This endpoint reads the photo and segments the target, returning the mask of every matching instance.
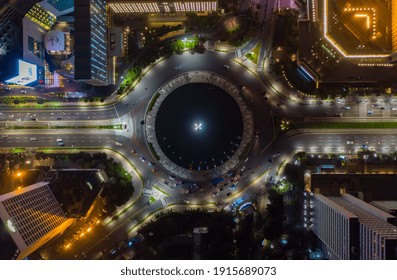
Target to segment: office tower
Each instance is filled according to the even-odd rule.
[[[107,33],[106,10],[106,0],[76,0],[75,3],[75,79],[82,81],[95,86],[104,86],[109,84],[108,65]]]
[[[330,259],[355,259],[370,260],[397,259],[397,227],[393,225],[396,219],[394,216],[377,208],[372,205],[349,194],[343,193],[339,196],[325,196],[321,194],[314,194],[312,198],[313,200],[313,231],[321,241],[324,252],[324,256]]]

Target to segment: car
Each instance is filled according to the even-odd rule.
[[[30,119],[33,121],[38,121],[38,119],[34,117]]]
[[[229,192],[228,191],[227,196],[230,196],[231,194],[231,192]]]
[[[59,138],[57,138],[56,141],[59,142],[63,142],[63,139]]]
[[[364,144],[360,147],[365,150],[366,149],[368,149],[368,146]]]
[[[213,192],[212,196],[213,194],[213,197],[215,197],[219,195],[219,192]]]
[[[156,164],[152,162],[148,162],[149,167],[150,166],[154,166]]]
[[[176,177],[172,175],[168,177],[170,178],[168,179],[175,180],[176,178]]]
[[[22,93],[26,94],[28,92],[25,90],[21,90],[21,94]]]
[[[257,139],[260,135],[260,134],[259,130],[256,130],[255,136]]]
[[[144,120],[141,120],[140,123],[142,125],[144,125]]]
[[[58,117],[57,120],[62,120],[62,118]]]
[[[152,169],[153,174],[154,173],[158,173],[158,170],[156,169]]]
[[[63,141],[58,141],[58,146],[64,146],[64,145]]]
[[[346,110],[350,110],[350,106],[345,106],[344,109]]]
[[[273,182],[274,181],[274,177],[272,176],[269,178],[270,182]]]
[[[244,171],[246,167],[244,166],[239,170]]]
[[[349,140],[348,139],[347,144],[354,144],[354,141],[353,140]]]
[[[224,65],[224,68],[229,69],[231,67],[228,65]]]
[[[146,160],[146,158],[142,156],[141,155],[140,160],[143,162],[147,161]]]
[[[131,153],[135,155],[137,155],[137,152],[135,150],[131,150]]]
[[[124,145],[120,143],[118,143],[120,142],[115,142],[116,145],[122,147]]]
[[[36,141],[37,139],[35,137],[31,137],[30,140],[32,141]]]
[[[249,157],[246,157],[244,161],[247,162],[249,161]]]
[[[374,104],[371,106],[375,108],[379,107],[379,104]]]
[[[273,162],[273,159],[271,158],[269,158],[268,161],[269,164]]]
[[[373,113],[373,111],[369,110],[367,113],[368,115],[372,115]]]
[[[393,111],[397,111],[397,107],[393,107],[392,110]]]
[[[174,70],[179,70],[177,71],[181,70],[181,67],[180,66],[178,67],[174,67]]]

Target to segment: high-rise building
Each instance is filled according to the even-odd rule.
[[[331,259],[353,259],[372,260],[397,259],[397,227],[394,225],[396,218],[392,215],[377,208],[372,205],[349,194],[343,193],[339,196],[325,196],[321,194],[314,194],[312,198],[313,200],[313,232],[317,235],[321,242],[325,257]]]
[[[208,228],[206,227],[195,227],[193,230],[193,259],[198,260],[205,259],[207,258],[208,248]]]
[[[74,220],[67,217],[50,189],[48,182],[41,182],[26,187],[0,196],[0,217],[5,225],[6,225],[11,236],[20,251],[18,258],[22,259],[33,252],[51,239],[62,233],[65,229],[71,225]]]
[[[40,0],[0,0],[0,56],[5,54],[17,39],[18,36],[16,31],[22,19],[29,10],[36,3]]]
[[[75,2],[75,79],[97,86],[109,85],[108,62],[107,33],[106,0],[79,0]]]

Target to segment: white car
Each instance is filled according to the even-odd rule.
[[[32,141],[36,141],[37,139],[35,137],[31,137],[30,140]]]
[[[347,144],[354,144],[354,141],[350,140],[349,141],[348,139]]]
[[[116,145],[122,147],[123,145],[121,143],[117,142],[115,142]]]
[[[230,66],[228,65],[224,65],[224,68],[229,69],[230,69]]]
[[[397,111],[397,107],[393,107],[392,110],[393,111]]]

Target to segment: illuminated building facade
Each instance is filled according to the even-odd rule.
[[[46,10],[40,6],[42,5],[36,4],[30,9],[26,15],[27,18],[36,23],[47,30],[50,30],[53,25],[54,25],[56,21],[56,17],[54,14],[47,10]]]
[[[104,86],[109,84],[108,66],[107,31],[106,0],[80,0],[75,2],[75,79],[97,86]]]
[[[199,12],[211,12],[217,10],[217,1],[210,1],[206,0],[202,1],[171,1],[167,2],[161,1],[131,1],[109,0],[108,5],[111,10],[116,13],[162,13],[160,14],[169,13]]]
[[[22,19],[29,10],[39,0],[0,0],[0,55],[4,55],[9,49],[17,38],[16,29]]]
[[[313,194],[314,207],[313,232],[318,236],[322,243],[325,257],[332,259],[341,259],[345,260],[350,259],[373,260],[397,259],[397,227],[393,225],[396,218],[392,215],[377,208],[351,195],[345,193],[338,196],[325,196],[321,194]]]
[[[51,239],[62,233],[65,229],[71,225],[74,219],[68,219],[62,209],[49,187],[48,182],[40,182],[12,192],[0,196],[0,217],[6,226],[10,234],[20,251],[18,258],[22,259],[33,252]]]

